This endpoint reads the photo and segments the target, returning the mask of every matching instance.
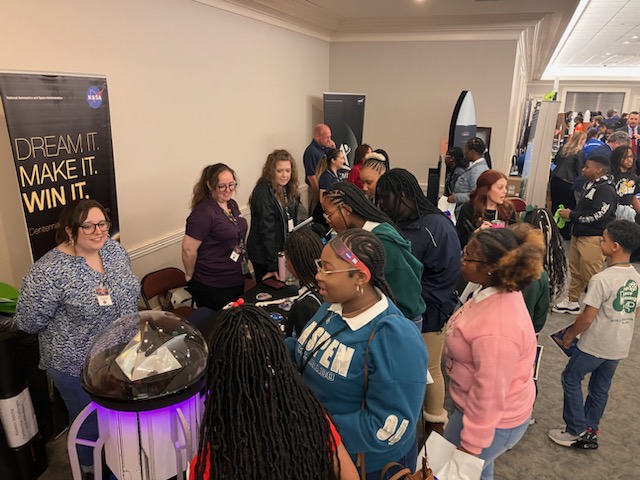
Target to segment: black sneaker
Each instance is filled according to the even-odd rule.
[[[590,426],[571,446],[572,448],[583,449],[598,449],[598,441],[597,436],[599,432],[598,430],[593,430]]]

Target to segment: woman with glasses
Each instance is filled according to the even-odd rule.
[[[630,146],[620,146],[613,150],[610,158],[611,164],[611,170],[614,177],[614,186],[618,195],[618,205],[616,211],[616,218],[628,220],[635,222],[637,213],[640,213],[640,201],[636,195],[638,191],[639,180],[637,175],[635,174],[636,160],[633,150]]]
[[[245,244],[245,239],[248,227],[246,219],[242,216],[237,203],[233,198],[237,185],[236,173],[225,164],[219,163],[204,168],[200,178],[194,187],[191,203],[192,210],[186,222],[185,234],[182,244],[182,258],[189,290],[198,307],[205,307],[215,310],[219,310],[230,301],[239,297],[244,292],[244,275],[249,272]]]
[[[38,334],[40,354],[39,367],[47,372],[65,402],[71,423],[91,400],[80,385],[80,375],[88,349],[97,334],[112,322],[124,315],[135,313],[140,293],[139,283],[131,270],[128,254],[119,243],[109,238],[110,220],[103,206],[95,200],[81,200],[65,207],[60,218],[56,238],[57,246],[35,262],[24,279],[14,318],[18,328],[26,332]],[[97,438],[97,419],[91,415],[80,430],[81,438]],[[92,449],[79,446],[79,456],[83,471],[90,472],[93,466]]]
[[[422,297],[422,290],[421,279],[423,271],[423,264],[412,254],[410,242],[405,239],[398,227],[394,225],[390,218],[365,197],[364,193],[353,184],[349,182],[344,181],[333,185],[325,194],[321,202],[325,217],[329,225],[338,233],[350,228],[362,228],[371,232],[379,238],[382,243],[385,253],[384,274],[394,296],[394,301],[402,313],[420,328],[422,324],[422,315],[425,310],[425,303]]]
[[[485,460],[481,479],[487,480],[493,479],[493,460],[517,443],[528,428],[535,398],[535,388],[532,376],[536,353],[536,336],[521,290],[539,277],[543,269],[544,244],[541,233],[534,229],[517,229],[500,228],[483,230],[473,235],[464,249],[461,264],[461,272],[466,281],[477,283],[479,287],[472,296],[448,321],[444,353],[445,365],[450,380],[449,390],[454,406],[444,433],[445,438],[462,450]]]
[[[278,254],[282,252],[287,235],[291,232],[297,223],[300,200],[298,189],[298,178],[296,164],[291,154],[285,150],[275,150],[267,156],[261,175],[249,199],[251,211],[251,226],[248,238],[248,254],[254,269],[255,277],[258,282],[271,277],[283,281],[286,279],[278,277]]]
[[[398,462],[411,468],[415,467],[417,452],[416,431],[426,384],[427,352],[419,332],[391,300],[393,296],[384,276],[385,253],[381,241],[373,234],[361,229],[348,229],[340,233],[325,246],[319,260],[316,278],[324,303],[306,326],[297,340],[291,338],[286,340],[305,381],[329,412],[351,457],[355,462],[360,453],[364,455],[364,465],[358,461],[359,468],[365,470],[367,479],[379,480],[381,471],[388,462]],[[397,471],[391,468],[385,478],[392,476]]]

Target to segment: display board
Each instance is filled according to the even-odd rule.
[[[105,207],[112,223],[110,231],[112,237],[119,238],[119,227],[109,107],[109,94],[105,77],[9,73],[0,73],[0,89],[28,232],[33,260],[37,260],[56,245],[55,235],[61,210],[66,204],[84,198],[96,199]]]
[[[324,123],[330,127],[336,148],[344,150],[349,167],[353,165],[356,148],[362,143],[363,139],[364,118],[365,106],[365,95],[353,93],[341,93],[325,92],[323,96],[324,110]]]

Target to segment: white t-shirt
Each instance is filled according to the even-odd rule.
[[[582,333],[577,347],[582,351],[599,358],[614,360],[627,358],[633,334],[636,310],[639,300],[640,275],[633,266],[612,266],[593,276],[590,281],[583,302],[584,304],[598,309],[595,319],[589,328]]]

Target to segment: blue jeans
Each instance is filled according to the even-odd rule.
[[[503,453],[509,449],[513,448],[524,435],[529,425],[529,417],[525,422],[518,426],[508,429],[502,429],[496,428],[493,441],[489,447],[482,450],[479,457],[485,461],[481,477],[481,480],[492,480],[494,476],[494,460]],[[449,418],[449,422],[444,432],[444,436],[447,440],[455,445],[459,446],[461,442],[461,437],[463,413],[455,406],[453,411]]]
[[[402,457],[394,461],[406,467],[408,467],[413,471],[416,465],[418,452],[417,441],[415,441],[411,449]],[[382,470],[371,472],[366,473],[366,480],[381,480],[381,474]],[[396,468],[390,468],[387,472],[383,480],[388,480],[392,476],[398,471],[400,470],[400,466]]]
[[[82,410],[91,402],[91,399],[81,386],[79,377],[76,377],[52,368],[49,368],[47,373],[62,397],[68,412],[69,424],[71,424]],[[98,425],[96,412],[93,412],[85,421],[79,431],[79,437],[94,440],[98,438]],[[77,449],[81,466],[85,467],[93,467],[93,449],[85,446],[78,446]],[[87,468],[83,468],[86,472]]]
[[[566,366],[561,377],[564,393],[563,418],[567,425],[566,429],[569,434],[578,435],[585,431],[588,426],[597,431],[608,400],[608,394],[613,376],[620,360],[613,360],[601,359],[576,349]],[[591,373],[588,388],[588,395],[586,400],[583,404],[582,382],[587,373]]]

